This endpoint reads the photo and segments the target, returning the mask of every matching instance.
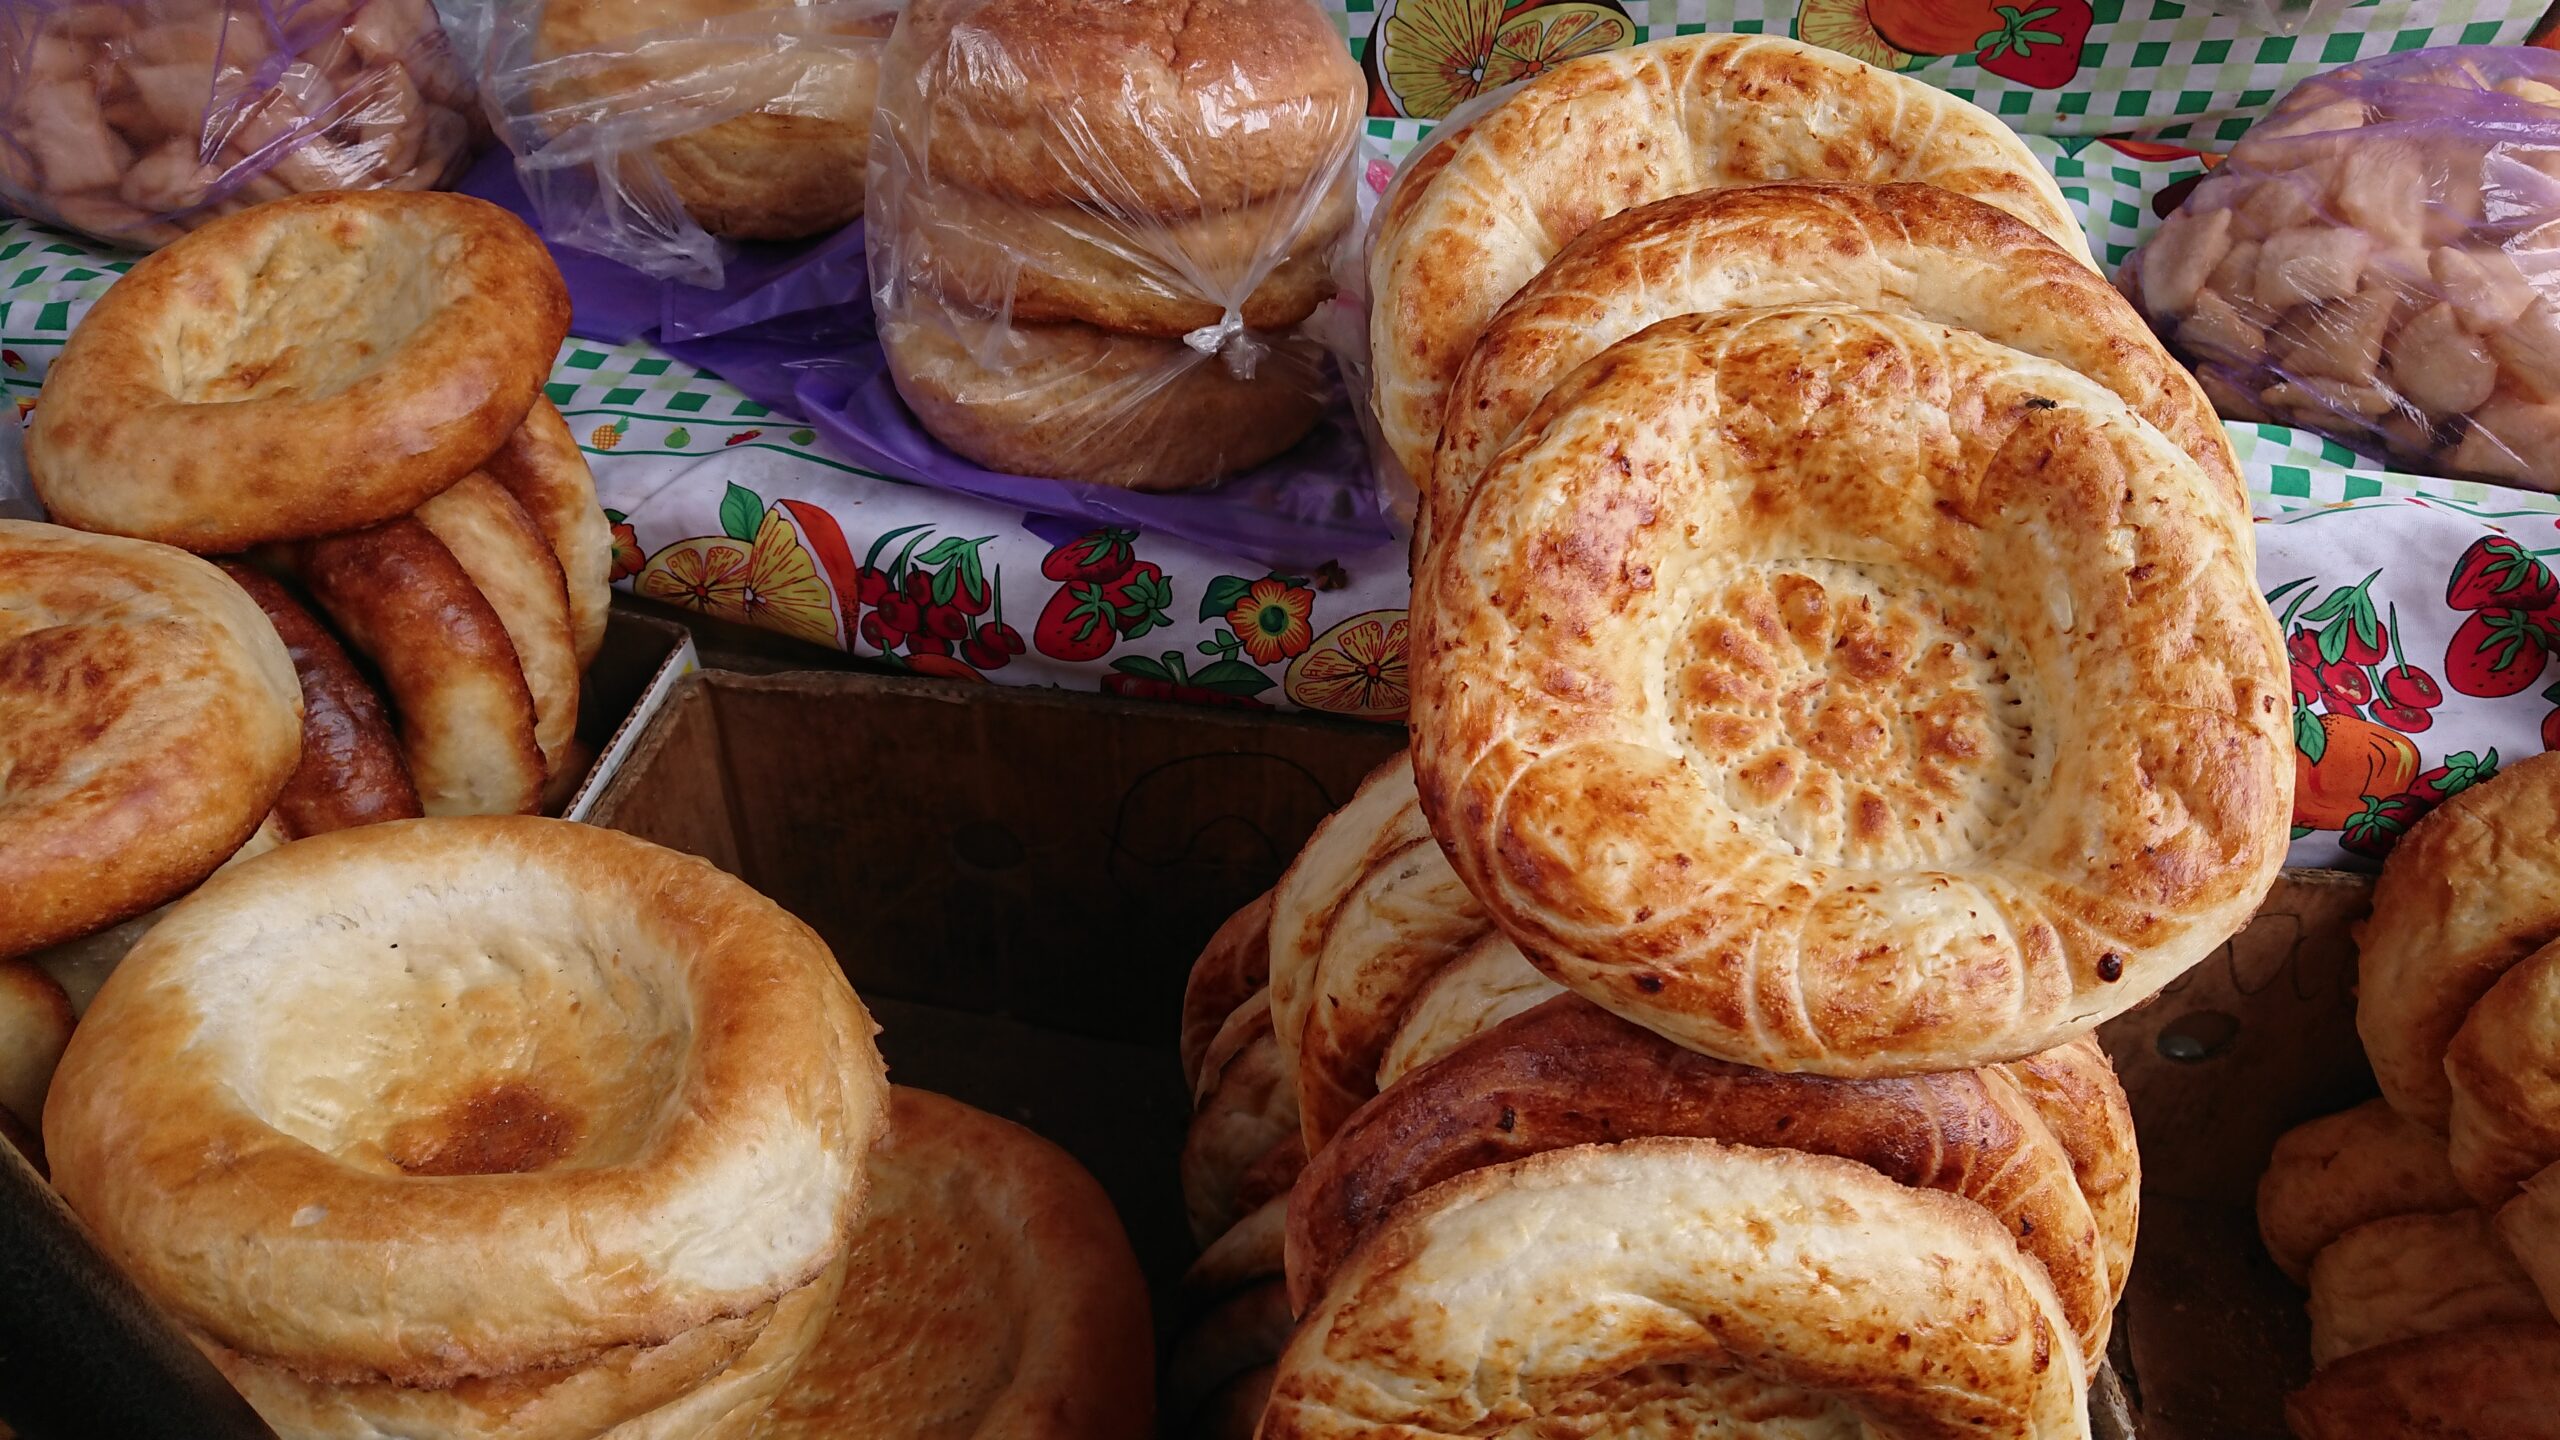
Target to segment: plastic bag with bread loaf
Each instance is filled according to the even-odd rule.
[[[1330,394],[1331,372],[1303,325],[1333,295],[1332,260],[1354,217],[1353,174],[1364,88],[1357,65],[1326,15],[1308,0],[1139,0],[1103,7],[1058,0],[914,0],[892,36],[883,65],[866,226],[875,308],[890,374],[909,409],[944,446],[992,470],[1146,490],[1188,489],[1271,460],[1310,431]]]
[[[464,0],[472,29],[486,28],[486,96],[548,237],[663,278],[716,288],[724,279],[728,240],[788,241],[831,232],[861,217],[881,50],[898,12],[895,0]]]
[[[2125,288],[2194,370],[2226,418],[2297,425],[2417,470],[2560,490],[2560,59],[2528,48],[2460,47],[2407,53],[2327,73],[2299,86],[2242,140],[2124,268]]]
[[[483,130],[473,89],[428,0],[0,0],[0,204],[122,246],[153,249],[220,215],[290,194],[322,190],[443,188],[459,176]]]

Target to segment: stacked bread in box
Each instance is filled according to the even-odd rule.
[[[2123,1095],[2091,1029],[2156,993],[2247,921],[2282,864],[2291,777],[2283,656],[2258,593],[2237,470],[2206,400],[2094,268],[2052,182],[1999,122],[1939,91],[1785,39],[1705,35],[1564,64],[1422,151],[1385,200],[1371,258],[1378,419],[1404,470],[1425,481],[1415,559],[1412,744],[1319,829],[1271,895],[1228,925],[1194,971],[1183,1027],[1198,1102],[1183,1184],[1204,1252],[1169,1372],[1169,1423],[1266,1439],[1508,1432],[2078,1435],[2133,1249],[2140,1164]]]
[[[1152,1357],[1145,1285],[1107,1198],[1068,1156],[1013,1124],[886,1081],[871,1021],[824,942],[773,903],[706,863],[613,832],[534,816],[550,780],[571,775],[580,677],[605,624],[606,538],[583,461],[540,388],[568,319],[561,279],[538,240],[497,207],[453,196],[382,192],[290,198],[208,224],[133,267],[84,318],[47,381],[27,442],[35,486],[61,524],[0,523],[0,1092],[7,1138],[40,1163],[94,1239],[285,1440],[733,1440],[919,1433],[1016,1406],[1077,1436],[1141,1435],[1148,1425]]]
[[[1204,484],[1278,456],[1311,430],[1331,393],[1322,350],[1299,328],[1333,292],[1332,258],[1354,215],[1350,176],[1366,85],[1326,15],[1307,0],[1136,0],[1099,6],[1075,0],[916,0],[901,19],[883,59],[865,231],[880,334],[892,381],[921,424],[955,453],[993,470],[1159,491]]]
[[[540,387],[567,326],[568,298],[548,254],[524,227],[494,207],[453,196],[374,192],[297,197],[217,220],[140,263],[96,303],[54,367],[26,435],[30,479],[58,525],[10,523],[0,534],[13,613],[11,683],[28,702],[7,730],[16,832],[0,844],[0,952],[21,1036],[9,1118],[31,1133],[52,1061],[93,990],[164,905],[222,865],[301,837],[424,814],[529,813],[585,771],[575,735],[582,675],[603,638],[610,543],[585,461]]]
[[[2560,1395],[2560,1037],[2552,1026],[2560,975],[2560,853],[2551,821],[2560,800],[2560,755],[2539,755],[2449,800],[2411,829],[2386,863],[2359,934],[2358,1028],[2382,1097],[2301,1126],[2279,1140],[2259,1191],[2259,1220],[2268,1252],[2308,1293],[2314,1377],[2288,1398],[2287,1421],[2302,1440],[2357,1440],[2372,1435],[2525,1436],[2550,1432]]]

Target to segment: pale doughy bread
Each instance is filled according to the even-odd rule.
[[[1284,1191],[1252,1209],[1202,1251],[1182,1277],[1180,1292],[1184,1299],[1205,1305],[1261,1281],[1281,1277],[1285,1272],[1285,1241],[1289,1195]]]
[[[2551,816],[2560,810],[2560,756],[2539,755],[2503,767],[2498,775],[2447,800],[2404,834],[2375,885],[2373,911],[2359,928],[2358,1030],[2386,1100],[2408,1117],[2440,1132],[2449,1124],[2453,1087],[2445,1063],[2456,1034],[2476,1005],[2508,970],[2560,936],[2560,847],[2551,844]]]
[[[1124,335],[1081,324],[1009,324],[942,302],[919,287],[895,311],[884,311],[879,329],[894,385],[919,422],[946,447],[992,470],[1152,491],[1197,487],[1270,460],[1305,436],[1321,415],[1328,386],[1321,349],[1302,337],[1272,337],[1250,378],[1238,379],[1218,356],[1202,355],[1179,341]]]
[[[435,1386],[587,1361],[614,1347],[662,1345],[699,1326],[754,1312],[818,1277],[837,1259],[864,1192],[863,1157],[885,1117],[886,1091],[868,1017],[818,937],[771,903],[705,862],[593,827],[524,816],[394,822],[305,839],[220,874],[170,911],[101,989],[66,1053],[44,1116],[56,1186],[119,1265],[178,1320],[225,1348],[318,1382]]]
[[[1416,481],[1429,476],[1451,382],[1493,313],[1585,228],[1620,211],[1668,197],[1722,186],[1795,179],[1932,184],[1994,205],[2042,231],[2074,255],[2086,258],[2088,245],[2050,173],[2001,121],[1923,81],[1897,76],[1845,56],[1775,36],[1703,35],[1666,40],[1561,64],[1532,79],[1437,156],[1434,172],[1401,203],[1370,253],[1371,337],[1378,422],[1396,459]]]
[[[2051,1284],[1981,1207],[1949,1195],[1909,1188],[1851,1161],[1689,1139],[1643,1139],[1557,1150],[1470,1173],[1420,1194],[1369,1238],[1302,1323],[1280,1363],[1261,1437],[1462,1437],[1568,1415],[1583,1434],[1701,1434],[1737,1420],[1736,1403],[1765,1404],[1794,1391],[1799,1428],[1776,1435],[1853,1434],[1852,1416],[1881,1434],[2086,1437],[2085,1366]]]
[[[576,729],[581,672],[561,566],[537,526],[503,486],[477,470],[420,506],[413,517],[444,545],[494,611],[507,636],[534,707],[536,743],[548,777],[557,770]]]
[[[1081,206],[1136,220],[1216,215],[1305,190],[1335,177],[1355,142],[1366,95],[1362,73],[1322,9],[1303,0],[1134,0],[1101,7],[1078,0],[912,0],[890,46],[882,117],[920,176],[1030,207]]]
[[[294,769],[299,754],[302,705],[291,659],[254,601],[211,564],[165,546],[91,535],[39,522],[0,521],[0,779],[0,960],[93,933],[158,905],[195,884],[241,846],[262,821]]]
[[[2093,1035],[1996,1067],[2018,1091],[2069,1157],[2076,1181],[2095,1221],[2112,1293],[2121,1296],[2130,1278],[2137,1236],[2141,1186],[2140,1156],[2131,1106],[2107,1054]]]
[[[2560,1165],[2548,1167],[2522,1185],[2516,1195],[2494,1212],[2494,1221],[2501,1239],[2541,1292],[2547,1307],[2560,1316]]]
[[[1247,1170],[1274,1146],[1296,1133],[1300,1125],[1296,1102],[1279,1046],[1265,1025],[1252,1032],[1223,1066],[1203,1071],[1200,1099],[1178,1163],[1186,1209],[1195,1242],[1206,1244],[1234,1223],[1239,1214],[1238,1191]]]
[[[2543,947],[2507,970],[2470,1010],[2447,1053],[2444,1068],[2452,1085],[2449,1160],[2468,1193],[2486,1207],[2503,1203],[2523,1183],[2560,1158],[2560,943]],[[2473,883],[2496,883],[2486,876]]]
[[[2342,1234],[2370,1222],[2397,1215],[2444,1213],[2472,1206],[2449,1166],[2445,1138],[2410,1121],[2379,1099],[2296,1127],[2278,1140],[2256,1194],[2260,1233],[2272,1257],[2290,1278],[2303,1282],[2317,1254]]]
[[[26,962],[43,970],[63,989],[75,1018],[84,1015],[92,999],[124,957],[169,910],[165,905],[102,931],[26,956]],[[216,873],[268,852],[285,843],[288,838],[272,813],[239,849],[218,868]]]
[[[1241,209],[1209,215],[1133,224],[1080,207],[1031,208],[955,185],[918,186],[895,207],[897,258],[920,282],[949,297],[1035,323],[1078,322],[1126,333],[1176,339],[1233,315],[1253,330],[1281,331],[1301,323],[1334,292],[1331,263],[1336,244],[1353,219],[1355,206],[1348,184],[1324,184]]]
[[[1272,897],[1267,891],[1230,917],[1213,935],[1189,972],[1184,993],[1179,1044],[1186,1086],[1196,1088],[1205,1051],[1236,1011],[1268,984],[1268,937]]]
[[[224,560],[220,568],[256,602],[284,644],[294,666],[303,703],[300,759],[275,803],[270,821],[286,839],[387,820],[418,817],[423,813],[385,703],[336,639],[279,581],[252,566]]]
[[[2411,1214],[2373,1221],[2339,1236],[2314,1259],[2308,1278],[2312,1360],[2316,1367],[2391,1342],[2488,1323],[2548,1319],[2541,1296],[2498,1238],[2486,1215],[2476,1209],[2440,1214]]]
[[[837,229],[863,214],[873,114],[878,96],[881,49],[895,16],[888,6],[839,5],[821,21],[757,19],[802,8],[784,0],[548,0],[541,8],[535,51],[557,78],[543,99],[552,107],[599,103],[625,127],[650,111],[750,109],[660,140],[644,151],[695,222],[712,234],[751,240],[792,240]]]
[[[747,1315],[701,1325],[659,1345],[617,1347],[577,1365],[471,1379],[429,1389],[382,1383],[329,1384],[307,1381],[287,1369],[250,1360],[201,1338],[198,1343],[283,1440],[379,1440],[383,1436],[466,1435],[476,1440],[587,1440],[598,1435],[691,1437],[695,1431],[665,1429],[661,1413],[713,1387],[732,1388],[746,1375],[773,1370],[772,1350],[798,1336],[794,1359],[814,1342],[834,1302],[842,1276],[841,1261],[818,1279]],[[765,1390],[768,1403],[782,1382],[776,1378]]]
[[[1275,890],[1270,947],[1273,1021],[1283,1052],[1293,1061],[1301,1122],[1309,1153],[1319,1151],[1346,1117],[1377,1090],[1377,1069],[1405,1009],[1428,982],[1489,929],[1482,912],[1430,834],[1414,792],[1411,759],[1401,753],[1367,777],[1350,802],[1318,826]]]
[[[602,646],[609,611],[612,534],[596,493],[590,467],[561,413],[548,397],[538,398],[523,422],[479,468],[512,494],[547,539],[563,572],[579,671],[591,666]]]
[[[569,299],[555,264],[533,233],[500,207],[458,195],[379,190],[307,194],[252,208],[210,223],[138,263],[92,307],[53,366],[26,440],[30,477],[49,510],[65,523],[214,552],[344,531],[402,516],[480,463],[523,421],[567,331]]]
[[[2365,1351],[2326,1368],[2286,1400],[2286,1419],[2297,1440],[2379,1440],[2383,1437],[2423,1437],[2427,1440],[2560,1440],[2560,1326],[2545,1322],[2484,1326],[2429,1335]]]
[[[1226,1071],[1245,1051],[1272,1036],[1268,990],[1256,990],[1241,1002],[1212,1036],[1201,1057],[1200,1068],[1194,1078],[1192,1101],[1195,1109],[1205,1104],[1225,1080]]]
[[[0,961],[0,1105],[31,1133],[40,1128],[45,1097],[59,1059],[76,1023],[73,1006],[63,987],[47,971],[28,961]]]
[[[1452,385],[1430,487],[1434,511],[1453,514],[1474,480],[1554,383],[1609,346],[1661,319],[1733,309],[1831,301],[1938,322],[2062,364],[2101,384],[2180,446],[2218,482],[2235,514],[2246,515],[2247,492],[2225,430],[2196,382],[2167,355],[2133,306],[2082,258],[1994,206],[1927,184],[1851,185],[1798,182],[1708,191],[1659,201],[1592,225],[1493,315]]]
[[[2149,998],[2245,924],[2282,866],[2293,769],[2284,655],[2256,583],[2250,539],[2196,464],[2092,381],[1971,334],[1911,319],[1813,307],[1669,320],[1605,352],[1546,399],[1430,556],[1415,586],[1412,723],[1418,796],[1457,874],[1530,960],[1562,984],[1697,1051],[1768,1068],[1877,1076],[1994,1063],[2048,1049]]]
[[[2107,1234],[2076,1176],[2071,1156],[2007,1072],[1999,1068],[1884,1081],[1844,1081],[1755,1070],[1692,1054],[1570,995],[1512,1020],[1410,1077],[1364,1109],[1312,1163],[1293,1197],[1287,1258],[1292,1296],[1302,1311],[1322,1297],[1361,1242],[1412,1197],[1460,1174],[1550,1151],[1646,1136],[1683,1136],[1835,1156],[1861,1163],[1901,1184],[1960,1196],[1983,1209],[2048,1276],[2089,1365],[2101,1357],[2123,1276],[2113,1261],[2133,1248],[2133,1184]],[[2066,1058],[2105,1078],[2107,1104],[2124,1122],[2122,1170],[2135,1172],[2128,1112],[2103,1057],[2092,1049]]]
[[[1377,1084],[1381,1093],[1411,1073],[1515,1015],[1521,1014],[1565,992],[1531,965],[1506,938],[1490,933],[1445,967],[1409,1005],[1378,1065]]]
[[[599,1440],[749,1440],[823,1339],[836,1311],[853,1253],[849,1248],[817,1282],[785,1296],[774,1307],[772,1319],[743,1355],[707,1383],[687,1395],[603,1433]]]
[[[765,1440],[1125,1440],[1149,1433],[1152,1417],[1152,1330],[1144,1280],[1109,1199],[1075,1160],[1029,1131],[937,1095],[896,1088],[888,1135],[871,1159],[871,1192],[849,1256],[847,1282],[822,1339],[754,1433]]]
[[[539,807],[547,770],[539,738],[541,715],[503,619],[450,549],[420,519],[405,517],[390,523],[291,547],[283,561],[349,644],[372,663],[394,708],[403,754],[423,811],[430,816],[530,813]]]

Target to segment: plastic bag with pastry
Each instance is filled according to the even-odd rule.
[[[2232,417],[2311,428],[2403,468],[2559,490],[2560,483],[2560,283],[2560,56],[2524,47],[2460,47],[2400,54],[2326,73],[2297,87],[2245,136],[2125,266],[2122,285]]]
[[[483,73],[489,104],[547,234],[556,241],[615,259],[662,278],[717,287],[724,275],[724,240],[795,240],[832,231],[861,217],[881,50],[896,16],[897,0],[546,0],[530,4],[471,0],[472,26],[486,26],[488,53]]]
[[[458,178],[482,133],[474,90],[427,0],[7,0],[0,4],[0,204],[124,247],[155,248],[219,215],[283,195],[322,189],[439,189]]]
[[[993,469],[1147,490],[1190,488],[1255,465],[1285,450],[1314,425],[1332,383],[1318,346],[1294,333],[1333,294],[1333,257],[1354,216],[1353,171],[1364,89],[1358,69],[1324,12],[1306,0],[1083,6],[1055,0],[918,0],[898,22],[883,65],[866,228],[875,304],[894,382],[925,427],[952,450]]]

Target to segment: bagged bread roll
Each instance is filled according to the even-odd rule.
[[[1055,0],[919,0],[900,21],[884,60],[865,229],[878,318],[893,381],[925,427],[958,454],[992,469],[1150,490],[1194,487],[1272,458],[1312,428],[1332,384],[1316,348],[1291,333],[1332,295],[1331,261],[1353,218],[1352,167],[1364,91],[1359,70],[1325,15],[1308,1],[1150,0],[1100,7]]]
[[[0,205],[125,247],[155,248],[219,215],[292,193],[322,190],[442,188],[458,178],[481,131],[474,91],[428,0],[97,0],[83,4],[14,4],[0,8]]]
[[[2246,136],[2128,263],[2122,281],[2155,327],[2189,363],[2225,417],[2311,428],[2404,468],[2560,490],[2560,229],[2560,56],[2528,48],[2462,47],[2397,55],[2324,74],[2298,87]]]
[[[519,173],[550,236],[663,277],[716,286],[724,273],[719,239],[796,240],[832,231],[860,217],[882,46],[896,17],[896,0],[544,0],[491,6],[487,84],[504,140],[519,158]]]

